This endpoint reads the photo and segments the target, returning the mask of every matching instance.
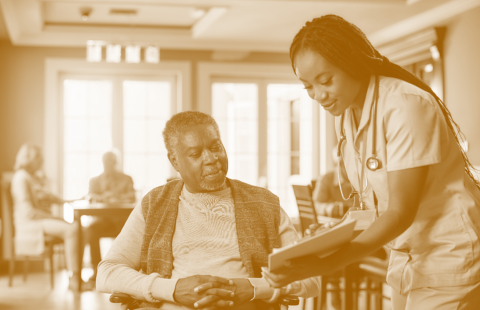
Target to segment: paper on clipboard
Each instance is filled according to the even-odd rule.
[[[285,261],[294,258],[312,254],[315,254],[320,257],[328,255],[332,253],[352,239],[356,220],[347,220],[345,222],[327,230],[326,231],[315,236],[299,240],[296,244],[289,245],[279,249],[275,249],[269,256],[269,270],[273,271],[284,266]]]

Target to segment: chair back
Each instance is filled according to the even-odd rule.
[[[292,185],[292,186],[296,200],[299,213],[302,235],[303,235],[305,230],[312,224],[317,223],[317,216],[312,198],[312,191],[309,185]]]
[[[1,175],[1,198],[2,232],[3,259],[6,260],[13,258],[14,254],[14,242],[15,230],[13,216],[13,200],[11,192],[11,183],[13,176],[14,172],[3,172]]]

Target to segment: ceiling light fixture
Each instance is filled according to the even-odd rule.
[[[108,44],[106,50],[106,61],[108,62],[115,63],[119,63],[121,60],[121,45],[117,44]]]
[[[125,59],[127,63],[139,63],[140,61],[141,56],[140,53],[141,47],[137,45],[128,45],[125,49],[125,55],[126,55]]]
[[[433,65],[431,64],[427,64],[426,66],[425,64],[424,71],[428,73],[429,73],[433,71]]]
[[[88,40],[87,43],[87,61],[90,62],[100,62],[102,59],[102,46],[104,42],[102,41]]]
[[[90,20],[89,19],[92,12],[93,11],[91,7],[81,7],[79,10],[81,15],[81,19],[84,21]]]
[[[145,50],[145,61],[148,63],[159,63],[160,54],[159,49],[158,47],[152,46],[148,46]]]

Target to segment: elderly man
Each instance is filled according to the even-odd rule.
[[[227,178],[228,161],[217,124],[212,117],[200,112],[189,111],[176,114],[167,122],[163,135],[170,162],[183,179],[172,181],[149,192],[135,209],[104,260],[100,263],[96,289],[105,292],[120,292],[128,294],[141,301],[142,306],[164,309],[216,308],[233,306],[237,309],[270,309],[270,305],[265,302],[272,299],[273,291],[262,276],[261,267],[268,265],[268,255],[273,249],[293,243],[298,237],[288,217],[279,204],[279,199],[269,191]],[[293,283],[283,289],[283,294],[292,294],[307,298],[319,295],[319,279],[312,278]]]
[[[108,150],[102,157],[104,172],[98,176],[91,178],[89,184],[89,191],[88,195],[90,199],[95,202],[106,203],[135,203],[135,192],[132,178],[117,169],[117,157],[114,152]],[[89,280],[90,283],[95,283],[97,272],[97,267],[101,260],[100,243],[100,238],[105,237],[117,237],[126,221],[126,217],[113,215],[108,217],[103,217],[95,216],[87,231],[87,238],[90,245],[90,255],[94,273]]]

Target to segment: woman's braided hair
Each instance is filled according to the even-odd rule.
[[[454,135],[459,148],[460,148],[465,165],[465,171],[480,189],[480,184],[474,177],[471,169],[476,170],[469,161],[467,156],[460,144],[460,139],[466,140],[458,125],[453,119],[451,114],[441,99],[434,93],[430,87],[415,75],[395,64],[390,62],[387,57],[381,55],[372,45],[365,35],[359,28],[340,17],[335,15],[324,15],[309,22],[300,30],[294,38],[290,48],[290,58],[295,72],[295,67],[294,60],[299,51],[304,50],[310,50],[318,53],[330,62],[351,76],[359,80],[363,80],[373,74],[400,79],[416,86],[429,93],[435,98],[441,109],[448,125]]]

